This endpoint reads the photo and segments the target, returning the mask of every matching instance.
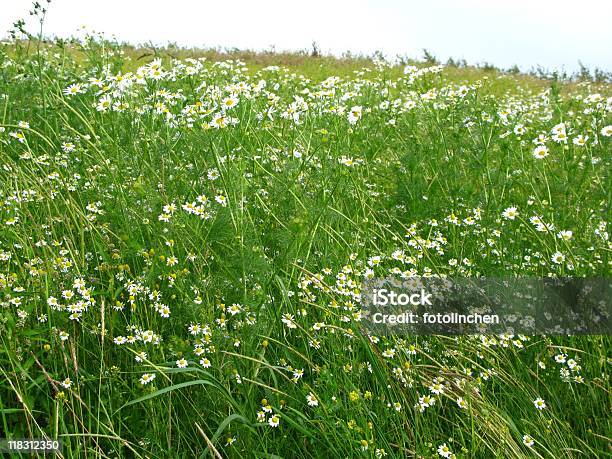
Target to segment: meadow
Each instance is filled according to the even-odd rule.
[[[63,457],[191,458],[196,457],[318,458],[373,457],[514,458],[603,457],[610,456],[610,342],[608,336],[484,336],[374,336],[362,327],[361,284],[372,277],[610,277],[610,237],[612,93],[609,83],[569,83],[472,68],[298,56],[250,55],[246,57],[148,55],[93,37],[76,47],[14,41],[0,48],[0,437],[63,439]]]

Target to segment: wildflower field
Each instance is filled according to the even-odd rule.
[[[362,327],[361,286],[373,277],[610,277],[610,238],[612,95],[609,84],[551,82],[496,72],[471,72],[435,65],[401,65],[375,60],[355,69],[308,62],[303,68],[200,58],[132,57],[112,42],[89,40],[77,54],[66,48],[14,42],[0,51],[0,437],[62,439],[64,457],[236,458],[455,457],[607,457],[611,454],[609,344],[608,336],[484,336],[374,336]]]

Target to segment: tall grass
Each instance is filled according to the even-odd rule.
[[[18,43],[0,51],[0,205],[0,429],[5,437],[61,437],[67,457],[451,457],[444,445],[458,457],[603,457],[609,453],[609,339],[604,336],[463,336],[371,336],[361,327],[358,300],[361,283],[368,275],[517,276],[609,276],[610,132],[610,87],[579,84],[563,91],[526,83],[519,77],[490,78],[440,67],[404,68],[378,61],[337,78],[323,78],[306,63],[306,77],[292,68],[248,66],[240,60],[133,60],[111,43],[92,40],[83,45],[82,56],[43,47],[33,54]],[[538,144],[546,145],[549,155],[539,160],[533,153]],[[546,401],[545,410],[533,406],[538,397]],[[504,213],[516,206],[516,218]],[[428,393],[436,403],[422,402]]]

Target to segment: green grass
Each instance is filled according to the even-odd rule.
[[[149,56],[105,42],[91,41],[82,48],[11,44],[0,50],[0,290],[0,436],[62,438],[65,457],[439,457],[437,449],[445,443],[457,457],[605,457],[610,451],[609,339],[605,336],[520,336],[490,340],[475,336],[368,336],[359,320],[358,290],[368,268],[381,278],[394,273],[452,276],[609,276],[610,139],[602,129],[610,124],[610,87],[586,83],[566,85],[476,69],[431,69],[405,74],[403,68],[370,61],[286,55],[245,55],[245,61],[209,59],[173,60],[164,55],[158,76]],[[225,112],[238,123],[211,127],[224,99],[234,92],[239,103]],[[433,405],[419,411],[419,401],[438,377],[446,387]],[[550,155],[534,159],[534,140],[542,132]],[[554,140],[551,129],[563,122],[568,141]],[[537,214],[553,231],[539,231],[529,218]],[[501,215],[508,207],[518,207],[518,218],[508,220]],[[554,358],[565,354],[579,364],[572,368]],[[363,110],[353,124],[347,115],[354,106]],[[78,95],[63,94],[71,84],[81,84]],[[547,401],[544,411],[533,407],[537,397]],[[572,142],[579,135],[589,136],[583,147]],[[573,231],[567,242],[556,235],[562,230]],[[524,434],[534,438],[532,448],[523,443]],[[551,260],[557,251],[565,258],[559,264]],[[464,410],[457,405],[458,396],[468,403]],[[143,374],[156,376],[142,385]],[[279,426],[268,424],[276,413]]]

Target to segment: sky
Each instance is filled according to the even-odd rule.
[[[159,45],[171,42],[190,47],[219,47],[224,48],[293,50],[310,49],[314,40],[323,52],[339,55],[345,51],[368,54],[378,50],[391,57],[398,55],[417,58],[422,56],[422,49],[426,48],[444,63],[448,58],[463,59],[472,64],[488,62],[505,69],[517,64],[523,71],[539,66],[549,69],[578,70],[578,60],[589,67],[612,71],[612,0],[306,0],[300,1],[280,0],[51,0],[43,32],[47,35],[65,37],[76,35],[81,26],[133,44],[152,42]],[[21,18],[27,19],[32,0],[0,0],[0,36],[5,36],[15,20]],[[35,23],[29,30],[37,30]]]

